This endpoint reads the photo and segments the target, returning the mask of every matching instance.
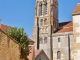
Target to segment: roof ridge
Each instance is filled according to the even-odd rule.
[[[80,3],[77,3],[77,4],[72,14],[73,15],[75,15],[80,14]]]
[[[22,46],[17,40],[11,37],[2,30],[0,28],[0,31],[8,37],[13,41],[17,43],[18,45]]]
[[[63,26],[63,28],[69,28],[74,26]]]
[[[71,21],[68,21],[64,22],[58,22],[60,23],[64,23],[73,22]]]
[[[1,25],[9,26],[10,25],[8,25],[1,23]],[[12,26],[10,26],[10,27],[11,27]]]

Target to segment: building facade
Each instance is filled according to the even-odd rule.
[[[78,47],[80,43],[79,38],[80,38],[79,35],[79,31],[80,33],[79,29],[80,25],[79,27],[80,22],[79,24],[80,20],[79,22],[80,18],[80,3],[78,4],[77,5],[77,6],[72,14],[73,20],[73,21],[59,23],[58,20],[58,0],[36,0],[36,6],[35,13],[36,11],[34,25],[33,30],[33,34],[32,38],[35,42],[35,47],[36,51],[38,48],[39,50],[43,49],[46,54],[49,58],[51,60],[51,59],[56,60],[77,60],[75,59],[79,60],[80,58],[79,59],[80,53],[79,55],[80,51],[80,47]]]

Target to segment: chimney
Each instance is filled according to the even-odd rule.
[[[1,18],[0,20],[0,30],[1,28]]]

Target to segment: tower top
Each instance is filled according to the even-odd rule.
[[[76,15],[80,14],[80,3],[77,3],[77,5],[72,14],[72,15]]]

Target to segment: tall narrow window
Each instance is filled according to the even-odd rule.
[[[48,9],[47,4],[46,2],[44,5],[44,15],[46,15],[48,13]]]
[[[39,41],[39,43],[42,44],[43,42],[42,38],[40,36]]]
[[[48,27],[45,28],[45,33],[48,33]]]
[[[44,43],[47,43],[47,37],[44,38]]]
[[[61,52],[59,50],[57,53],[57,59],[61,59]]]
[[[41,3],[41,15],[43,15],[43,7]]]
[[[58,39],[58,42],[60,42],[60,36]]]
[[[39,4],[39,9],[38,11],[39,13],[38,12],[39,16],[43,14],[43,12],[42,1],[40,1]]]
[[[40,20],[40,25],[43,25],[43,19]]]
[[[48,8],[46,3],[46,15],[48,12]]]
[[[44,19],[44,25],[47,25],[47,19]]]

